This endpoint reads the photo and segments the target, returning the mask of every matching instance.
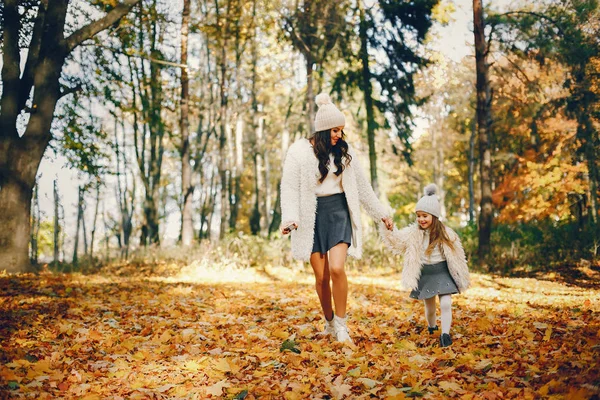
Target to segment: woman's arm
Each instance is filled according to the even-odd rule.
[[[355,173],[359,198],[361,204],[365,210],[370,216],[378,221],[384,218],[389,217],[391,213],[379,200],[374,192],[372,187],[357,157],[352,153],[352,163]]]
[[[295,223],[297,228],[299,220],[300,198],[300,192],[301,170],[297,157],[290,148],[287,153],[284,164],[281,182],[281,204],[282,218],[281,229]]]

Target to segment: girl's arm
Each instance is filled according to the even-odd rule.
[[[292,224],[298,225],[299,220],[300,198],[300,191],[301,171],[300,164],[291,147],[287,153],[284,164],[281,182],[281,202],[282,220],[281,227],[282,229]]]
[[[384,224],[380,222],[379,227],[380,236],[385,245],[394,253],[399,255],[403,255],[406,250],[410,234],[412,227],[408,226],[401,229],[394,228],[392,232],[386,229]]]

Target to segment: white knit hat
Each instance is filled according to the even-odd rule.
[[[424,195],[417,203],[415,208],[415,212],[422,211],[430,214],[438,218],[439,218],[441,213],[441,209],[440,204],[436,195],[438,190],[437,186],[432,183],[427,185],[424,189]]]
[[[334,128],[334,127],[345,126],[345,115],[332,103],[329,95],[325,93],[318,94],[315,99],[318,109],[316,114],[314,123],[316,132],[322,131]]]

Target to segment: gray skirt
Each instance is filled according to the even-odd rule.
[[[344,193],[340,193],[329,196],[317,197],[317,206],[312,253],[318,252],[325,255],[330,249],[340,243],[346,243],[350,247],[352,234],[352,225],[347,201]]]
[[[410,296],[412,298],[421,300],[430,298],[437,295],[454,294],[459,293],[457,286],[449,272],[447,262],[443,261],[435,264],[426,264],[422,266],[421,275],[419,279],[417,289],[411,291]]]

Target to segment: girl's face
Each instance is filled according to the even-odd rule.
[[[422,211],[418,211],[416,212],[417,216],[417,222],[419,225],[423,230],[427,230],[432,224],[433,220],[433,216],[430,214]]]
[[[335,127],[330,130],[331,144],[332,147],[336,145],[338,141],[342,138],[344,126],[338,126],[340,127]]]

